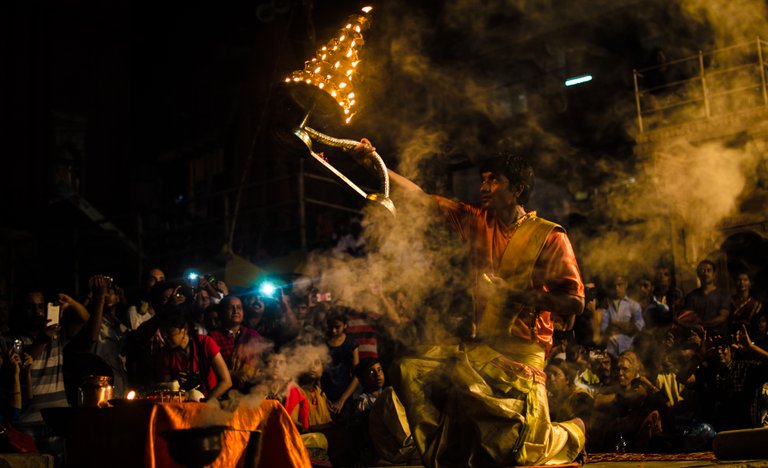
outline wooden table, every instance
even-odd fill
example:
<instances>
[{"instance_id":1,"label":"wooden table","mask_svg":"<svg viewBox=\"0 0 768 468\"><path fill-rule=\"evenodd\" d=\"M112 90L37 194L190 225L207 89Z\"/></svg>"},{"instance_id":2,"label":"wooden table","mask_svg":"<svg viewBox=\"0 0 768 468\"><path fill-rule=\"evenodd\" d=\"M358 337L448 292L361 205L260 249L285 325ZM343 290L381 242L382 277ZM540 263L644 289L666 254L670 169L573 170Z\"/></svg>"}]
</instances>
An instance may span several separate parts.
<instances>
[{"instance_id":1,"label":"wooden table","mask_svg":"<svg viewBox=\"0 0 768 468\"><path fill-rule=\"evenodd\" d=\"M286 411L276 400L264 400L257 408L250 408L240 405L233 413L215 409L213 405L192 402L178 403L156 403L142 400L138 400L118 406L107 408L53 408L44 410L45 421L66 438L67 456L67 466L74 467L104 466L109 468L126 467L176 467L180 466L171 460L166 442L162 435L165 431L212 425L225 425L232 429L224 431L222 438L222 452L211 467L241 467L245 465L245 451L251 431L261 430L261 447L258 467L311 467L309 456L299 434Z\"/></svg>"}]
</instances>

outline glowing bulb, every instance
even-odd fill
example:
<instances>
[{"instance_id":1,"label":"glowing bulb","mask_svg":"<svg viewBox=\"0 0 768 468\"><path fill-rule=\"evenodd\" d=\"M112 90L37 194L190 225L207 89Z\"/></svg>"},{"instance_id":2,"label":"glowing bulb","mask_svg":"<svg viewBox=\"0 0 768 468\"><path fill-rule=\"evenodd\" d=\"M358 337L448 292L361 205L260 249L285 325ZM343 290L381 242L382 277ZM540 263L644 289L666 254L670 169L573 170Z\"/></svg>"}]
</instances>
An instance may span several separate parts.
<instances>
[{"instance_id":1,"label":"glowing bulb","mask_svg":"<svg viewBox=\"0 0 768 468\"><path fill-rule=\"evenodd\" d=\"M352 117L351 115L345 120L345 124L346 123L348 124L350 121Z\"/></svg>"},{"instance_id":2,"label":"glowing bulb","mask_svg":"<svg viewBox=\"0 0 768 468\"><path fill-rule=\"evenodd\" d=\"M128 391L125 398L128 400L132 400L136 398L136 392L132 390Z\"/></svg>"},{"instance_id":3,"label":"glowing bulb","mask_svg":"<svg viewBox=\"0 0 768 468\"><path fill-rule=\"evenodd\" d=\"M334 68L339 68L340 66L340 61L338 61L334 64Z\"/></svg>"},{"instance_id":4,"label":"glowing bulb","mask_svg":"<svg viewBox=\"0 0 768 468\"><path fill-rule=\"evenodd\" d=\"M343 35L339 37L339 41L344 41L346 37L347 36Z\"/></svg>"},{"instance_id":5,"label":"glowing bulb","mask_svg":"<svg viewBox=\"0 0 768 468\"><path fill-rule=\"evenodd\" d=\"M356 42L357 41L353 40L350 45L350 47L354 47L356 46Z\"/></svg>"},{"instance_id":6,"label":"glowing bulb","mask_svg":"<svg viewBox=\"0 0 768 468\"><path fill-rule=\"evenodd\" d=\"M367 6L360 9L365 13L369 13L372 9L372 7L371 6Z\"/></svg>"},{"instance_id":7,"label":"glowing bulb","mask_svg":"<svg viewBox=\"0 0 768 468\"><path fill-rule=\"evenodd\" d=\"M348 111L350 110L345 108L344 111L345 114L349 114L350 111Z\"/></svg>"},{"instance_id":8,"label":"glowing bulb","mask_svg":"<svg viewBox=\"0 0 768 468\"><path fill-rule=\"evenodd\" d=\"M344 88L348 85L344 82L342 82L339 84L339 88Z\"/></svg>"},{"instance_id":9,"label":"glowing bulb","mask_svg":"<svg viewBox=\"0 0 768 468\"><path fill-rule=\"evenodd\" d=\"M324 87L324 82L323 84L322 82L318 84L318 87L321 89L325 88Z\"/></svg>"},{"instance_id":10,"label":"glowing bulb","mask_svg":"<svg viewBox=\"0 0 768 468\"><path fill-rule=\"evenodd\" d=\"M295 81L293 82L299 82L300 80L300 78L299 77L295 77L293 80Z\"/></svg>"},{"instance_id":11,"label":"glowing bulb","mask_svg":"<svg viewBox=\"0 0 768 468\"><path fill-rule=\"evenodd\" d=\"M356 101L353 98L351 101L350 99L349 105L352 106L354 105Z\"/></svg>"},{"instance_id":12,"label":"glowing bulb","mask_svg":"<svg viewBox=\"0 0 768 468\"><path fill-rule=\"evenodd\" d=\"M360 61L353 61L352 64L351 64L353 68L357 66L359 62Z\"/></svg>"},{"instance_id":13,"label":"glowing bulb","mask_svg":"<svg viewBox=\"0 0 768 468\"><path fill-rule=\"evenodd\" d=\"M325 60L327 56L327 54L323 54L321 57L321 60Z\"/></svg>"},{"instance_id":14,"label":"glowing bulb","mask_svg":"<svg viewBox=\"0 0 768 468\"><path fill-rule=\"evenodd\" d=\"M351 50L350 48L346 55L347 58L350 58L352 56L353 52L352 48Z\"/></svg>"},{"instance_id":15,"label":"glowing bulb","mask_svg":"<svg viewBox=\"0 0 768 468\"><path fill-rule=\"evenodd\" d=\"M324 45L321 49L322 51L326 51L327 49L326 45L325 47Z\"/></svg>"},{"instance_id":16,"label":"glowing bulb","mask_svg":"<svg viewBox=\"0 0 768 468\"><path fill-rule=\"evenodd\" d=\"M336 97L337 94L335 90L333 90L332 92L331 90L331 95L332 97Z\"/></svg>"},{"instance_id":17,"label":"glowing bulb","mask_svg":"<svg viewBox=\"0 0 768 468\"><path fill-rule=\"evenodd\" d=\"M345 28L348 29L349 29L353 26L351 24L347 24Z\"/></svg>"},{"instance_id":18,"label":"glowing bulb","mask_svg":"<svg viewBox=\"0 0 768 468\"><path fill-rule=\"evenodd\" d=\"M318 66L314 71L314 73L320 73L321 69L322 68Z\"/></svg>"},{"instance_id":19,"label":"glowing bulb","mask_svg":"<svg viewBox=\"0 0 768 468\"><path fill-rule=\"evenodd\" d=\"M351 92L346 96L351 99L355 97L355 93L353 92Z\"/></svg>"},{"instance_id":20,"label":"glowing bulb","mask_svg":"<svg viewBox=\"0 0 768 468\"><path fill-rule=\"evenodd\" d=\"M360 31L361 33L361 29L359 25L356 25L354 29L355 29L355 31L359 33Z\"/></svg>"},{"instance_id":21,"label":"glowing bulb","mask_svg":"<svg viewBox=\"0 0 768 468\"><path fill-rule=\"evenodd\" d=\"M310 79L306 79L305 81L307 84L311 84L311 80Z\"/></svg>"},{"instance_id":22,"label":"glowing bulb","mask_svg":"<svg viewBox=\"0 0 768 468\"><path fill-rule=\"evenodd\" d=\"M289 77L285 79L285 82L290 82L290 80L291 82L290 77Z\"/></svg>"},{"instance_id":23,"label":"glowing bulb","mask_svg":"<svg viewBox=\"0 0 768 468\"><path fill-rule=\"evenodd\" d=\"M346 73L347 76L350 76L353 72L353 70L348 70Z\"/></svg>"}]
</instances>

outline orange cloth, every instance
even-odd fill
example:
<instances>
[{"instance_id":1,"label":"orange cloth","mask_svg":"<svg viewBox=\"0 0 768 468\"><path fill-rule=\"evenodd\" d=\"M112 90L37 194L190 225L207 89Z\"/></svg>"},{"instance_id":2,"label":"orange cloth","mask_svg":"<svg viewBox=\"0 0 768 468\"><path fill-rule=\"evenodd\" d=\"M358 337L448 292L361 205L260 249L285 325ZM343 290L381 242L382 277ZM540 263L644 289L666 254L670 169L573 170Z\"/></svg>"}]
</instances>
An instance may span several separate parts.
<instances>
[{"instance_id":1,"label":"orange cloth","mask_svg":"<svg viewBox=\"0 0 768 468\"><path fill-rule=\"evenodd\" d=\"M309 455L293 422L281 404L274 400L264 400L256 409L238 407L226 425L235 430L228 430L223 433L221 454L211 466L224 468L245 466L245 451L251 430L262 430L259 467L311 467ZM165 440L161 434L166 431L176 429L186 429L205 417L206 405L192 402L155 405L149 420L149 435L145 455L145 466L149 468L158 467L178 467L170 458Z\"/></svg>"},{"instance_id":2,"label":"orange cloth","mask_svg":"<svg viewBox=\"0 0 768 468\"><path fill-rule=\"evenodd\" d=\"M162 434L166 431L207 425L226 425L236 430L226 431L222 434L223 451L211 467L243 467L246 461L244 457L251 430L261 430L259 467L311 467L309 456L300 436L289 416L281 404L274 400L265 400L256 408L239 407L232 413L226 413L219 410L213 411L207 404L191 402L158 404L145 400L136 401L109 408L51 408L44 411L45 421L66 438L68 464L72 466L107 466L111 468L133 468L139 466L154 468L179 467L170 458L166 442Z\"/></svg>"}]
</instances>

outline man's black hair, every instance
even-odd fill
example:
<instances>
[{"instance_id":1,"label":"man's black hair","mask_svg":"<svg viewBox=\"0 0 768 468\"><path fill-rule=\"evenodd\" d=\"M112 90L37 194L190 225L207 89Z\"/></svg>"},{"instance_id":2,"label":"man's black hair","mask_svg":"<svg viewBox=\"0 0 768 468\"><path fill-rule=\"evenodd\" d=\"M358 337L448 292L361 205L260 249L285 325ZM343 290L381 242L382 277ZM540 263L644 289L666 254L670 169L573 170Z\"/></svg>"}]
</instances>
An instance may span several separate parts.
<instances>
[{"instance_id":1,"label":"man's black hair","mask_svg":"<svg viewBox=\"0 0 768 468\"><path fill-rule=\"evenodd\" d=\"M711 266L713 270L713 271L717 271L717 267L714 261L707 259L705 259L701 261L698 264L696 269L698 270L702 265L707 264Z\"/></svg>"},{"instance_id":2,"label":"man's black hair","mask_svg":"<svg viewBox=\"0 0 768 468\"><path fill-rule=\"evenodd\" d=\"M480 172L491 172L498 175L504 175L509 181L511 190L521 184L524 188L518 199L518 203L525 206L529 200L535 184L534 173L532 166L524 158L508 152L500 152L495 156L483 161L480 166Z\"/></svg>"}]
</instances>

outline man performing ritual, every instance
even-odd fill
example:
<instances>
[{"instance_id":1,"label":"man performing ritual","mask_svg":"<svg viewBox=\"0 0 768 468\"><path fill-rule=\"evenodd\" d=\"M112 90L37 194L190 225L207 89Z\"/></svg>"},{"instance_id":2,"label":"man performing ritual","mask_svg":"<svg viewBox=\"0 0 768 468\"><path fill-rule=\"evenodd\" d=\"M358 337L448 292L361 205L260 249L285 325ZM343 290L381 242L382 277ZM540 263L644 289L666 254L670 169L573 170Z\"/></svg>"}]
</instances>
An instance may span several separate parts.
<instances>
[{"instance_id":1,"label":"man performing ritual","mask_svg":"<svg viewBox=\"0 0 768 468\"><path fill-rule=\"evenodd\" d=\"M584 288L571 244L563 228L524 209L534 185L533 168L519 157L503 154L481 164L480 207L432 196L441 211L469 249L477 339L457 345L441 344L423 347L418 356L404 358L392 368L393 386L405 409L412 433L425 465L432 467L534 465L570 463L579 457L585 445L585 428L581 418L558 423L550 421L544 373L546 354L552 344L553 314L561 315L567 324L571 317L581 313L584 306ZM389 171L391 181L402 190L413 193L423 193L422 189L407 178ZM353 152L356 158L371 158L375 150L368 140L363 139Z\"/></svg>"}]
</instances>

